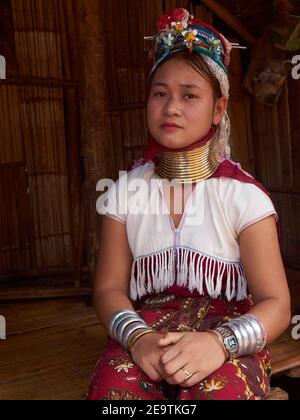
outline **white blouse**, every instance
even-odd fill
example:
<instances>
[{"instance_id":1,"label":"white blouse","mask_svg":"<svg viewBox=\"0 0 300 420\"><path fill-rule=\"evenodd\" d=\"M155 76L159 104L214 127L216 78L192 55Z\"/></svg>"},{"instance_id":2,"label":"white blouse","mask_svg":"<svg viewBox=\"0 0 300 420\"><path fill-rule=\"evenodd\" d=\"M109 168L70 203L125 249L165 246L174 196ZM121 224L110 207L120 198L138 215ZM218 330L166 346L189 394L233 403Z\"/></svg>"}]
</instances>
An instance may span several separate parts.
<instances>
[{"instance_id":1,"label":"white blouse","mask_svg":"<svg viewBox=\"0 0 300 420\"><path fill-rule=\"evenodd\" d=\"M179 225L176 229L167 207L166 196L168 191L166 181L157 176L154 163L150 161L121 175L100 198L97 205L98 212L125 224L130 248L133 256L130 284L130 299L135 300L149 293L160 292L174 285L186 287L191 291L196 290L203 295L204 284L209 295L215 298L220 296L226 272L226 299L244 300L247 296L247 282L240 258L239 235L242 230L265 217L272 215L278 220L278 215L270 198L260 188L253 184L226 177L218 177L196 182L195 188L187 194L188 199Z\"/></svg>"}]
</instances>

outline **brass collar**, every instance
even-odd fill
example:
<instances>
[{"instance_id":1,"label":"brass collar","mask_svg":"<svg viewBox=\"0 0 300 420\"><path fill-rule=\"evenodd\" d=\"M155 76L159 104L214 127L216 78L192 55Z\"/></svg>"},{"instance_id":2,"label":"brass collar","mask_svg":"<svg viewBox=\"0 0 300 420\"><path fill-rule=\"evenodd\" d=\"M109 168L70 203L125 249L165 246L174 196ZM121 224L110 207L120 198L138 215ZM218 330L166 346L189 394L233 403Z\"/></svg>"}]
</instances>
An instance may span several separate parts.
<instances>
[{"instance_id":1,"label":"brass collar","mask_svg":"<svg viewBox=\"0 0 300 420\"><path fill-rule=\"evenodd\" d=\"M177 179L179 183L190 183L207 179L215 172L219 165L219 163L216 158L215 147L219 137L217 132L214 137L203 146L194 149L189 151L184 151L164 152L159 155L159 162L155 172L162 178L166 178L170 181Z\"/></svg>"}]
</instances>

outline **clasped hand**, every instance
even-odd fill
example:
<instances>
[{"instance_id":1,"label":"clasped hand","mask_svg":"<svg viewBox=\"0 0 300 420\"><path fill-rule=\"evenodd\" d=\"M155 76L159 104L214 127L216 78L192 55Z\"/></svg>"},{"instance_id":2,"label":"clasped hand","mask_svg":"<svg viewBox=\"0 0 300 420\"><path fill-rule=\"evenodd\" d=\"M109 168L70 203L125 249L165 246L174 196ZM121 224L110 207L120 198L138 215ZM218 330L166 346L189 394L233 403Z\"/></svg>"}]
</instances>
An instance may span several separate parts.
<instances>
[{"instance_id":1,"label":"clasped hand","mask_svg":"<svg viewBox=\"0 0 300 420\"><path fill-rule=\"evenodd\" d=\"M225 356L221 347L208 332L168 332L164 336L160 333L146 335L136 342L132 349L131 355L134 361L147 375L151 380L159 382L164 379L170 384L178 384L184 387L192 387L215 371L223 365L225 361Z\"/></svg>"}]
</instances>

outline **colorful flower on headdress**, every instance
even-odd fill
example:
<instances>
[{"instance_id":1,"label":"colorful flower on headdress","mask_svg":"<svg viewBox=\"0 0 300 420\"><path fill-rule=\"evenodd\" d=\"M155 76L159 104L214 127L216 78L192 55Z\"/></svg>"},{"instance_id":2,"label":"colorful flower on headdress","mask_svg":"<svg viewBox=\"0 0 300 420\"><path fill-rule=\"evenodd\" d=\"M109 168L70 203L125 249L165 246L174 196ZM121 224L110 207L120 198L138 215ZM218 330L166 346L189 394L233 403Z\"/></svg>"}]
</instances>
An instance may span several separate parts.
<instances>
[{"instance_id":1,"label":"colorful flower on headdress","mask_svg":"<svg viewBox=\"0 0 300 420\"><path fill-rule=\"evenodd\" d=\"M182 34L184 38L184 42L188 48L192 48L195 41L201 41L197 38L198 30L195 29L193 30L182 31L181 34Z\"/></svg>"},{"instance_id":2,"label":"colorful flower on headdress","mask_svg":"<svg viewBox=\"0 0 300 420\"><path fill-rule=\"evenodd\" d=\"M167 47L173 47L176 37L174 33L170 32L166 33L164 32L162 33L161 33L159 38L159 42L163 42Z\"/></svg>"},{"instance_id":3,"label":"colorful flower on headdress","mask_svg":"<svg viewBox=\"0 0 300 420\"><path fill-rule=\"evenodd\" d=\"M184 22L172 22L171 25L172 28L177 32L181 33L184 29L188 27L188 23Z\"/></svg>"},{"instance_id":4,"label":"colorful flower on headdress","mask_svg":"<svg viewBox=\"0 0 300 420\"><path fill-rule=\"evenodd\" d=\"M245 48L239 46L239 44L230 43L225 37L209 25L196 19L184 8L176 8L166 14L160 16L157 23L158 31L157 35L144 37L144 39L153 40L157 41L154 50L154 57L152 52L150 57L154 58L154 67L172 53L186 48L191 52L195 51L210 58L227 74L227 68L230 62L230 52L232 48Z\"/></svg>"},{"instance_id":5,"label":"colorful flower on headdress","mask_svg":"<svg viewBox=\"0 0 300 420\"><path fill-rule=\"evenodd\" d=\"M221 54L222 50L221 51L222 44L220 40L218 39L211 39L211 45L210 49L219 54Z\"/></svg>"}]
</instances>

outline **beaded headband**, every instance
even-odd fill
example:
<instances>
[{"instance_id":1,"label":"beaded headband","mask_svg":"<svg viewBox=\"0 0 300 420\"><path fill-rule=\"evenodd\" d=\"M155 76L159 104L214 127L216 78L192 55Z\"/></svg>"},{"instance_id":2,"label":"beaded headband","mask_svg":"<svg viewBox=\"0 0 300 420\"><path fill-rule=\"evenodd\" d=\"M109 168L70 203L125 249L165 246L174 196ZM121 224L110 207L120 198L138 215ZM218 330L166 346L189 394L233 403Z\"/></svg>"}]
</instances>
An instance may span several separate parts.
<instances>
[{"instance_id":1,"label":"beaded headband","mask_svg":"<svg viewBox=\"0 0 300 420\"><path fill-rule=\"evenodd\" d=\"M181 8L172 9L168 14L160 16L157 23L158 33L152 36L147 36L143 39L156 41L156 47L150 51L150 58L154 58L154 62L151 74L162 60L163 61L168 55L186 49L191 53L194 51L208 57L214 61L223 71L227 76L227 69L230 63L230 52L232 48L245 48L236 43L231 43L222 35L211 26L195 18L190 14L188 10Z\"/></svg>"}]
</instances>

